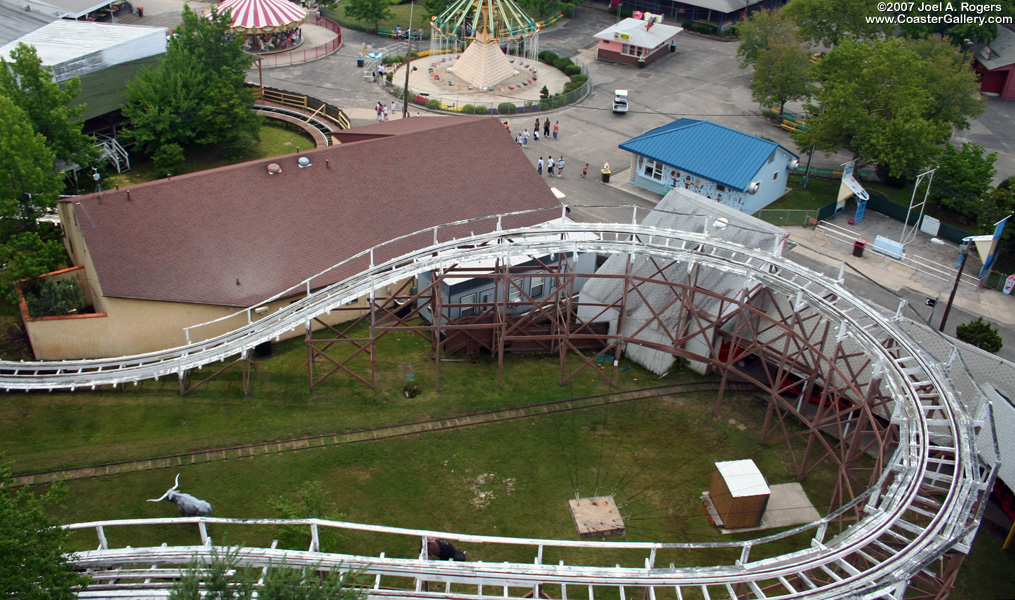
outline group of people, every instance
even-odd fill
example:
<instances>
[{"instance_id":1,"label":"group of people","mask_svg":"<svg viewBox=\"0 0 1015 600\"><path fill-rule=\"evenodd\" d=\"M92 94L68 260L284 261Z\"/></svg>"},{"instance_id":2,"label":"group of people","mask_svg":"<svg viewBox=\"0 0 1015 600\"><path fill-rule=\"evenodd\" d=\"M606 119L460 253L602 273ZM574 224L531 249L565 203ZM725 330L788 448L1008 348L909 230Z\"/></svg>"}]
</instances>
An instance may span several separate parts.
<instances>
[{"instance_id":1,"label":"group of people","mask_svg":"<svg viewBox=\"0 0 1015 600\"><path fill-rule=\"evenodd\" d=\"M247 35L245 40L246 50L252 52L269 52L288 49L300 45L302 38L302 33L300 27L289 31L260 34Z\"/></svg>"},{"instance_id":2,"label":"group of people","mask_svg":"<svg viewBox=\"0 0 1015 600\"><path fill-rule=\"evenodd\" d=\"M551 134L551 123L547 117L541 122L538 116L535 121L534 127L532 135L536 141L540 136L539 132L541 128L543 132L543 137L549 137ZM515 137L516 142L527 149L528 142L530 135L526 128L522 133ZM552 124L552 139L557 141L560 127L559 119ZM503 121L503 125L505 129L509 134L511 133L508 121Z\"/></svg>"},{"instance_id":3,"label":"group of people","mask_svg":"<svg viewBox=\"0 0 1015 600\"><path fill-rule=\"evenodd\" d=\"M415 32L408 28L404 29L396 25L395 34L396 39L400 41L404 39L422 40L424 35L424 30L422 26Z\"/></svg>"},{"instance_id":4,"label":"group of people","mask_svg":"<svg viewBox=\"0 0 1015 600\"><path fill-rule=\"evenodd\" d=\"M549 137L551 133L551 127L549 119L545 118L542 123L542 128L544 137ZM552 139L557 140L558 138L560 124L557 119L552 126ZM540 120L536 118L534 127L534 131L538 131L540 128Z\"/></svg>"},{"instance_id":5,"label":"group of people","mask_svg":"<svg viewBox=\"0 0 1015 600\"><path fill-rule=\"evenodd\" d=\"M537 160L537 171L541 177L542 176L544 167L544 163L547 170L548 177L554 177L556 168L556 177L561 179L565 165L565 160L562 154L555 163L552 156L547 156L545 162L542 156ZM584 177L587 172L588 165L586 164L585 170L582 175Z\"/></svg>"},{"instance_id":6,"label":"group of people","mask_svg":"<svg viewBox=\"0 0 1015 600\"><path fill-rule=\"evenodd\" d=\"M388 120L389 116L389 108L385 103L378 101L374 107L377 117L377 121L382 122ZM397 100L392 100L390 107L390 115L393 115L397 113Z\"/></svg>"}]
</instances>

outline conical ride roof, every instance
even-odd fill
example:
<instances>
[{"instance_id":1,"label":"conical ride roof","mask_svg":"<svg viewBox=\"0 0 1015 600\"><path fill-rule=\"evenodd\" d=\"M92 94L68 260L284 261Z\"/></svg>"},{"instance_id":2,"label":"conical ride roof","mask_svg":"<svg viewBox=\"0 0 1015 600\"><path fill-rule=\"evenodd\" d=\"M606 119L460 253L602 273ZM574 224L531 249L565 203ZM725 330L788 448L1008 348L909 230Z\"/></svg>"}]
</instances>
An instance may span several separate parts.
<instances>
[{"instance_id":1,"label":"conical ride roof","mask_svg":"<svg viewBox=\"0 0 1015 600\"><path fill-rule=\"evenodd\" d=\"M305 9L287 0L225 0L214 9L220 13L229 12L232 18L231 32L244 34L267 33L290 30L304 23L307 17ZM205 15L211 14L209 9Z\"/></svg>"},{"instance_id":2,"label":"conical ride roof","mask_svg":"<svg viewBox=\"0 0 1015 600\"><path fill-rule=\"evenodd\" d=\"M449 70L461 79L479 87L492 87L496 84L516 74L516 70L501 49L497 40L489 38L485 32L481 32Z\"/></svg>"}]
</instances>

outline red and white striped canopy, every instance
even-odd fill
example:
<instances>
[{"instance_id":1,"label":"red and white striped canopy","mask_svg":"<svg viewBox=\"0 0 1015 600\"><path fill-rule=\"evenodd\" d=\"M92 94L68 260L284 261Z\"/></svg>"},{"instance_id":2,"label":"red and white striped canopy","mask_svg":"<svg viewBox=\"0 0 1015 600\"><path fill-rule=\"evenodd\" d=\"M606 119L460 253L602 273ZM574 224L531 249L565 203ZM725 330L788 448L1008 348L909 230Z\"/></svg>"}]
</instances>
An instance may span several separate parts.
<instances>
[{"instance_id":1,"label":"red and white striped canopy","mask_svg":"<svg viewBox=\"0 0 1015 600\"><path fill-rule=\"evenodd\" d=\"M225 0L214 9L220 13L229 11L232 17L231 31L244 34L265 33L291 30L306 21L306 10L300 6L286 0ZM211 15L209 10L205 15Z\"/></svg>"}]
</instances>

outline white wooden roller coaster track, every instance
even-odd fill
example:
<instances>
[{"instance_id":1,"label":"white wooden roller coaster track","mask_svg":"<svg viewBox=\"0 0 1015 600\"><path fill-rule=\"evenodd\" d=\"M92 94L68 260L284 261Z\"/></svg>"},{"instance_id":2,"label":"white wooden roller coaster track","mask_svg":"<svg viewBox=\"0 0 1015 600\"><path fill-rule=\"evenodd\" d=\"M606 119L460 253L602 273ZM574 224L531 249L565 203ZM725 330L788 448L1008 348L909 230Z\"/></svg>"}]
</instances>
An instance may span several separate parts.
<instances>
[{"instance_id":1,"label":"white wooden roller coaster track","mask_svg":"<svg viewBox=\"0 0 1015 600\"><path fill-rule=\"evenodd\" d=\"M250 308L234 316L246 322L228 334L164 351L115 359L0 364L0 390L80 389L171 376L250 351L255 346L310 322L313 318L395 282L456 263L555 252L591 252L648 256L742 275L818 314L871 359L895 401L891 423L898 427L899 442L875 485L823 519L781 534L738 543L632 543L503 538L315 520L297 521L310 528L313 541L307 552L268 547L243 547L236 556L240 565L263 567L285 561L290 565L363 569L371 580L370 596L381 598L484 598L513 596L551 584L566 597L626 597L633 587L647 596L751 598L903 598L913 578L936 567L947 553L967 552L983 509L985 492L996 471L980 462L974 444L974 423L956 397L945 368L925 353L892 319L838 282L773 254L714 239L706 233L665 230L638 224L636 208L629 223L571 223L560 220L544 225L501 231L501 216L449 225L492 230L462 239L440 241L448 226L432 228L433 245L398 258L375 263L376 247L353 258L370 260L368 270L311 294L311 279L304 282L308 297L255 321ZM168 584L150 584L161 572L159 565L180 567L196 556L207 556L216 549L206 531L210 523L242 523L257 527L278 523L216 518L182 518L92 522L65 526L71 530L95 529L100 544L95 550L76 553L72 560L83 569L115 568L81 597L166 597ZM320 529L335 527L385 535L434 536L483 545L523 545L533 549L532 563L438 562L415 558L320 553L318 543ZM175 523L195 523L203 543L194 546L110 547L105 533L111 529L146 527ZM659 564L672 551L713 553L722 548L740 558L708 567ZM544 552L577 546L605 558L593 565L543 564ZM761 558L768 543L807 531L809 542L791 553ZM858 521L830 528L837 516L860 508ZM611 566L605 556L620 549L628 555L627 566ZM596 233L597 239L571 234ZM395 580L416 585L387 585Z\"/></svg>"}]
</instances>

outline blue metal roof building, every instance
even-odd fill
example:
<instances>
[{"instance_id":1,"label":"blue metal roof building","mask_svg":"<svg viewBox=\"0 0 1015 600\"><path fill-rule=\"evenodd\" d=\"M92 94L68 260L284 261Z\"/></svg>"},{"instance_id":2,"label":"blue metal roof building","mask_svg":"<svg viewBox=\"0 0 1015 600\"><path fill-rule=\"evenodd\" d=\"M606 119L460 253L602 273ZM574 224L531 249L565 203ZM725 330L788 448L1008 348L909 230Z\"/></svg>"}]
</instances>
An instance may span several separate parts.
<instances>
[{"instance_id":1,"label":"blue metal roof building","mask_svg":"<svg viewBox=\"0 0 1015 600\"><path fill-rule=\"evenodd\" d=\"M747 213L753 213L785 194L788 174L797 167L798 156L776 143L765 140L710 122L691 119L680 119L620 144L620 148L633 153L631 181L640 187L662 194L675 187L686 188Z\"/></svg>"}]
</instances>

